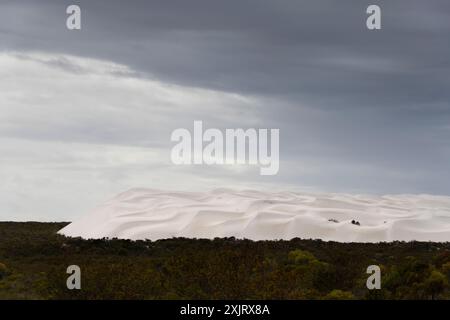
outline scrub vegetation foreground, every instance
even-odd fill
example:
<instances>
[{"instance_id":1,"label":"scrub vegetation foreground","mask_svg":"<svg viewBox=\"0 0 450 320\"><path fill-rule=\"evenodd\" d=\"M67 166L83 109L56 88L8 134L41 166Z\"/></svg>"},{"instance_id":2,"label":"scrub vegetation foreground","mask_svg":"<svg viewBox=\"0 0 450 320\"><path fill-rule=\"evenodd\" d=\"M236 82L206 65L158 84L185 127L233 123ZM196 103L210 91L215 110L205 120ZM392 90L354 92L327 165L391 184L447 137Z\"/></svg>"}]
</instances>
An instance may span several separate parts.
<instances>
[{"instance_id":1,"label":"scrub vegetation foreground","mask_svg":"<svg viewBox=\"0 0 450 320\"><path fill-rule=\"evenodd\" d=\"M208 240L200 239L172 239L156 241L102 240L85 240L78 238L67 238L55 233L68 223L0 222L0 299L450 299L450 243L414 242L400 242L371 244L326 242L318 240L262 241L239 240L232 238ZM366 270L369 265L378 265L381 269L381 290L368 290L366 286L367 275ZM69 265L78 265L81 269L81 290L67 290L66 281L69 276L66 272Z\"/></svg>"}]
</instances>

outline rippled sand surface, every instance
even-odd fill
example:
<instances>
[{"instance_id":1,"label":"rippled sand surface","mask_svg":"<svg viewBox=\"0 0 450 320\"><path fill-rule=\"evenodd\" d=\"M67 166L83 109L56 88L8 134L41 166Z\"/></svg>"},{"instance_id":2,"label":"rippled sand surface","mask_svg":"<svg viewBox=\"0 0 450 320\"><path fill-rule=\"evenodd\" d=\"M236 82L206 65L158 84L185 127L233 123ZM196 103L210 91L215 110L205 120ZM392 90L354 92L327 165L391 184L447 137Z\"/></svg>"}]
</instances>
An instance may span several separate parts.
<instances>
[{"instance_id":1,"label":"rippled sand surface","mask_svg":"<svg viewBox=\"0 0 450 320\"><path fill-rule=\"evenodd\" d=\"M226 189L219 189L208 192L173 192L150 189L132 189L119 195L95 209L87 215L63 228L59 233L70 237L99 238L148 239L155 240L176 237L199 238L232 237L258 240L291 239L296 237L348 242L372 242L402 240L437 241L437 242L450 241L450 197L426 195L394 195L376 196L341 194L279 192L275 193L255 191L237 191Z\"/></svg>"}]
</instances>

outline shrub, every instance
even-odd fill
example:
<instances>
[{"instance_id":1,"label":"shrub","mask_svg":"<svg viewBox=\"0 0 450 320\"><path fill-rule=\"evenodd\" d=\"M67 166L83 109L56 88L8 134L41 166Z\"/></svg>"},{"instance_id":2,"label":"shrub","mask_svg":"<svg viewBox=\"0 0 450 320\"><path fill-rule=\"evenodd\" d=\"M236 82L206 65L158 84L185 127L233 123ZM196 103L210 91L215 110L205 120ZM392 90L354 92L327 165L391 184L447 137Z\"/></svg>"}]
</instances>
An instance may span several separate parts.
<instances>
[{"instance_id":1,"label":"shrub","mask_svg":"<svg viewBox=\"0 0 450 320\"><path fill-rule=\"evenodd\" d=\"M306 265L314 263L318 261L313 254L307 251L305 251L297 249L297 250L290 251L288 255L288 259L292 262L299 265Z\"/></svg>"},{"instance_id":2,"label":"shrub","mask_svg":"<svg viewBox=\"0 0 450 320\"><path fill-rule=\"evenodd\" d=\"M8 272L8 269L5 264L1 263L0 264L0 280L7 276Z\"/></svg>"},{"instance_id":3,"label":"shrub","mask_svg":"<svg viewBox=\"0 0 450 320\"><path fill-rule=\"evenodd\" d=\"M433 300L437 298L441 294L445 291L448 286L448 282L446 277L440 272L436 270L433 270L430 275L428 279L426 279L425 284L425 288L426 292L430 295Z\"/></svg>"},{"instance_id":4,"label":"shrub","mask_svg":"<svg viewBox=\"0 0 450 320\"><path fill-rule=\"evenodd\" d=\"M354 297L352 293L347 291L337 290L339 289L335 289L330 292L323 298L326 300L350 300L354 299Z\"/></svg>"}]
</instances>

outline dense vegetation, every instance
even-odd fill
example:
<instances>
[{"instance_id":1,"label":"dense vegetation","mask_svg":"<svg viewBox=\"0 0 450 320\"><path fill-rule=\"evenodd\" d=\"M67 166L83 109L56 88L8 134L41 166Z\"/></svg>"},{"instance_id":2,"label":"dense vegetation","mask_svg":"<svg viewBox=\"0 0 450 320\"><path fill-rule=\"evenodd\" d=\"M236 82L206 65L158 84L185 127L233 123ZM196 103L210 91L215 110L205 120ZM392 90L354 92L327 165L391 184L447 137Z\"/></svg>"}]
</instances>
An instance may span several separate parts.
<instances>
[{"instance_id":1,"label":"dense vegetation","mask_svg":"<svg viewBox=\"0 0 450 320\"><path fill-rule=\"evenodd\" d=\"M55 233L67 223L17 223L5 222L0 224L0 299L449 299L450 257L450 243L399 242L374 244L341 243L294 239L290 241L261 241L237 240L232 238L211 240L173 239L159 241L87 240L65 238ZM80 265L82 272L82 290L68 290L66 286L66 267L73 264ZM366 267L373 264L378 265L382 268L382 290L368 290L366 286Z\"/></svg>"}]
</instances>

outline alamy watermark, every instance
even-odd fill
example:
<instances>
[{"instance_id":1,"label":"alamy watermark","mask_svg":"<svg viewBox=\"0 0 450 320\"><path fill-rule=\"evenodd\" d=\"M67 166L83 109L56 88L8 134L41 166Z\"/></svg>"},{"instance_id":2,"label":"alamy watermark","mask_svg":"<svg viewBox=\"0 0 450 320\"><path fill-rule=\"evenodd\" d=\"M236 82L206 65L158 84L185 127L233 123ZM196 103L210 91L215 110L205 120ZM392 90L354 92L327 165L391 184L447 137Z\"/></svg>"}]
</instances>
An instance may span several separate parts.
<instances>
[{"instance_id":1,"label":"alamy watermark","mask_svg":"<svg viewBox=\"0 0 450 320\"><path fill-rule=\"evenodd\" d=\"M172 149L171 154L171 159L174 164L181 165L189 165L193 164L198 165L204 164L211 165L233 165L237 164L260 165L260 175L276 175L279 170L279 129L226 129L224 132L215 128L210 128L203 130L203 121L194 121L193 133L184 128L180 128L173 131L171 135L171 141L178 142Z\"/></svg>"},{"instance_id":2,"label":"alamy watermark","mask_svg":"<svg viewBox=\"0 0 450 320\"><path fill-rule=\"evenodd\" d=\"M80 6L76 5L71 5L66 8L66 12L68 16L66 20L66 26L68 30L81 30L81 10Z\"/></svg>"},{"instance_id":3,"label":"alamy watermark","mask_svg":"<svg viewBox=\"0 0 450 320\"><path fill-rule=\"evenodd\" d=\"M366 13L370 15L367 18L366 23L367 29L372 30L380 30L381 28L381 8L377 5L371 5L367 7Z\"/></svg>"},{"instance_id":4,"label":"alamy watermark","mask_svg":"<svg viewBox=\"0 0 450 320\"><path fill-rule=\"evenodd\" d=\"M367 267L366 273L371 275L367 278L366 285L366 287L370 290L372 290L377 289L377 290L381 289L381 269L379 266L375 265L371 265Z\"/></svg>"},{"instance_id":5,"label":"alamy watermark","mask_svg":"<svg viewBox=\"0 0 450 320\"><path fill-rule=\"evenodd\" d=\"M77 265L71 265L67 267L66 273L71 275L67 278L66 285L69 290L73 290L75 289L80 290L81 288L81 268Z\"/></svg>"}]
</instances>

